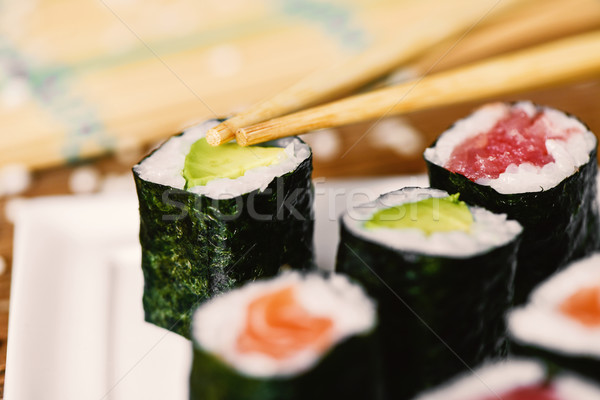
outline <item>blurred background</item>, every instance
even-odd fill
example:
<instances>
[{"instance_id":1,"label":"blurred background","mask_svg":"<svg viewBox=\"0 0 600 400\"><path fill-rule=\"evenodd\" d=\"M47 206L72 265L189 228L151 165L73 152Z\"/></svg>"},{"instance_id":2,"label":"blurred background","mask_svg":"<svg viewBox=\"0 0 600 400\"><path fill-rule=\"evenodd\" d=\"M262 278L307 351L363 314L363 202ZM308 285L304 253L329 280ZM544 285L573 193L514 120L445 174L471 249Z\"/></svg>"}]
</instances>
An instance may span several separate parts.
<instances>
[{"instance_id":1,"label":"blurred background","mask_svg":"<svg viewBox=\"0 0 600 400\"><path fill-rule=\"evenodd\" d=\"M455 9L469 6L468 0L252 0L0 0L0 273L0 364L5 361L13 238L9 204L16 198L113 190L130 186L130 168L162 140L202 120L232 115L283 90L310 74L343 63L379 43L402 40L407 31L429 29L431 15L443 13L451 19ZM499 7L504 0L498 1L466 28L433 46L425 46L415 58L367 85L363 90L434 73L511 51L600 28L600 3L596 0L526 0L509 7ZM422 152L441 131L483 102L471 102L423 111L303 135L314 150L314 176L327 178L413 174L425 172ZM573 113L595 132L600 132L600 77L584 77L580 80L488 100L529 100Z\"/></svg>"}]
</instances>

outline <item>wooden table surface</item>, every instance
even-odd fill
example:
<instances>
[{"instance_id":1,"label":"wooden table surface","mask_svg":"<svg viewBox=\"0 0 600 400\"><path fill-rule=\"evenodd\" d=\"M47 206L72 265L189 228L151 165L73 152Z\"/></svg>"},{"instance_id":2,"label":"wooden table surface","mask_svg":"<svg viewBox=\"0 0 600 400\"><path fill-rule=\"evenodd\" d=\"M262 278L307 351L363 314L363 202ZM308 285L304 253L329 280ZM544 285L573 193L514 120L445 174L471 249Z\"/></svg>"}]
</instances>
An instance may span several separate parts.
<instances>
[{"instance_id":1,"label":"wooden table surface","mask_svg":"<svg viewBox=\"0 0 600 400\"><path fill-rule=\"evenodd\" d=\"M455 120L465 115L478 104L470 103L411 114L398 121L412 125L421 135L417 146L409 151L401 151L393 147L384 148L379 142L374 141L370 123L359 124L338 129L331 133L339 145L332 156L331 151L322 155L318 142L317 134L308 135L309 143L315 142L315 177L377 176L424 172L425 166L421 155L423 149L441 132ZM595 133L600 132L600 79L581 83L501 98L501 100L530 99L538 103L553 106L579 116ZM13 235L13 227L7 219L4 211L10 199L0 197L0 255L6 262L7 267L0 276L0 394L3 398L4 375L7 347L7 335L9 314ZM31 197L71 193L69 186L69 176L82 164L74 166L63 166L34 173L31 188L18 196ZM126 174L141 156L142 152L106 157L88 162L84 165L95 167L102 177L111 174Z\"/></svg>"}]
</instances>

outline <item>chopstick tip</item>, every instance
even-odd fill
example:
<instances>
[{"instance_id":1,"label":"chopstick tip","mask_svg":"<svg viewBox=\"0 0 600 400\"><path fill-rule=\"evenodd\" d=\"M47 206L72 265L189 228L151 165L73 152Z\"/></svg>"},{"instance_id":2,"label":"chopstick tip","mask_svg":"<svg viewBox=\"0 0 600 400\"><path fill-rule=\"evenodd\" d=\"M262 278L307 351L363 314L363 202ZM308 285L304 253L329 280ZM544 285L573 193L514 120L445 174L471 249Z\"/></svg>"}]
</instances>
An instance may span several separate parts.
<instances>
[{"instance_id":1,"label":"chopstick tip","mask_svg":"<svg viewBox=\"0 0 600 400\"><path fill-rule=\"evenodd\" d=\"M217 146L221 144L225 143L235 138L235 134L229 129L225 123L221 123L221 124L209 129L206 134L206 140L209 145L213 146Z\"/></svg>"},{"instance_id":2,"label":"chopstick tip","mask_svg":"<svg viewBox=\"0 0 600 400\"><path fill-rule=\"evenodd\" d=\"M241 128L236 131L235 136L236 141L238 145L243 146L247 146L253 143L249 143L249 138L245 129L246 128Z\"/></svg>"}]
</instances>

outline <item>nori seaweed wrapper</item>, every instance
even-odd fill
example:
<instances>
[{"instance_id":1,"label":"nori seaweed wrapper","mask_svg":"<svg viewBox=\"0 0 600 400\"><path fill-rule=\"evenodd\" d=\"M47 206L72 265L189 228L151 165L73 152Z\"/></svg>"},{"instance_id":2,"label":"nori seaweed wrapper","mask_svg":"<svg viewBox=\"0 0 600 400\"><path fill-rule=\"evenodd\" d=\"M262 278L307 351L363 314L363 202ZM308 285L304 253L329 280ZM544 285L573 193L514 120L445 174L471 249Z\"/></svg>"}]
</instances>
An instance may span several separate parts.
<instances>
[{"instance_id":1,"label":"nori seaweed wrapper","mask_svg":"<svg viewBox=\"0 0 600 400\"><path fill-rule=\"evenodd\" d=\"M231 199L216 200L199 194L143 180L134 170L134 176L140 207L140 241L142 248L142 267L144 275L144 287L143 302L146 321L180 334L189 339L192 311L199 303L217 294L258 278L276 275L281 266L287 265L295 269L306 269L312 267L314 214L313 205L314 190L311 182L312 154L292 172L273 179L264 191L256 190Z\"/></svg>"},{"instance_id":2,"label":"nori seaweed wrapper","mask_svg":"<svg viewBox=\"0 0 600 400\"><path fill-rule=\"evenodd\" d=\"M341 239L337 256L337 269L357 280L378 303L384 377L387 395L391 399L407 399L420 391L438 384L468 368L474 367L485 360L503 357L507 351L505 314L512 303L512 286L515 270L519 236L505 245L469 258L449 258L395 250L355 235L341 222Z\"/></svg>"},{"instance_id":3,"label":"nori seaweed wrapper","mask_svg":"<svg viewBox=\"0 0 600 400\"><path fill-rule=\"evenodd\" d=\"M501 194L489 186L479 185L460 174L454 173L426 160L431 187L454 193L460 192L460 198L467 203L482 207L494 212L507 214L508 218L519 221L524 229L522 243L519 250L517 271L515 281L515 304L523 304L534 287L571 261L584 257L600 247L600 225L597 200L597 149L591 152L589 162L580 167L578 171L549 190L512 194Z\"/></svg>"},{"instance_id":4,"label":"nori seaweed wrapper","mask_svg":"<svg viewBox=\"0 0 600 400\"><path fill-rule=\"evenodd\" d=\"M378 399L380 389L378 384L379 374L377 355L375 350L376 338L376 330L367 333L350 337L336 345L312 368L299 374L287 377L261 378L244 375L222 361L217 357L202 349L198 344L194 343L192 367L190 378L190 400L330 400L334 399L357 400Z\"/></svg>"}]
</instances>

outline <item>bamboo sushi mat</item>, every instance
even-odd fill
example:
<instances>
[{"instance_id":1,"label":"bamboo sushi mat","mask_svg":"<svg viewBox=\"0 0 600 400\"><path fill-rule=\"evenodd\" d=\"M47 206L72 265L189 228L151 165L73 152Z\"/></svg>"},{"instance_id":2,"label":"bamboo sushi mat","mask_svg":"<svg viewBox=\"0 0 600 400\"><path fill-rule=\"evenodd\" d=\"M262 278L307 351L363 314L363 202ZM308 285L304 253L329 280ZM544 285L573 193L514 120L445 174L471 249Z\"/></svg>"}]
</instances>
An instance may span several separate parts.
<instances>
[{"instance_id":1,"label":"bamboo sushi mat","mask_svg":"<svg viewBox=\"0 0 600 400\"><path fill-rule=\"evenodd\" d=\"M379 37L394 37L397 27L413 14L403 12L418 0L336 0L332 1L302 0L226 0L187 1L135 0L0 0L0 166L23 164L33 171L31 186L18 196L28 197L73 193L73 174L90 169L98 179L127 173L146 151L162 139L198 121L233 112L276 93L318 69L337 63L365 49ZM314 177L375 176L424 172L422 151L448 126L481 102L456 105L385 119L378 124L362 123L304 136L314 150ZM411 65L422 70L435 71L567 35L600 27L600 4L595 0L548 0L522 9L507 31L507 17L475 28L452 46L433 49ZM572 113L585 122L593 132L600 132L600 78L498 98L502 100L528 99ZM0 197L0 255L7 267L0 270L0 388L3 384L6 351L11 272L13 229L5 214L9 197ZM538 14L540 3L557 6L557 14L545 16L553 27L537 34L524 35L529 24L544 22Z\"/></svg>"}]
</instances>

